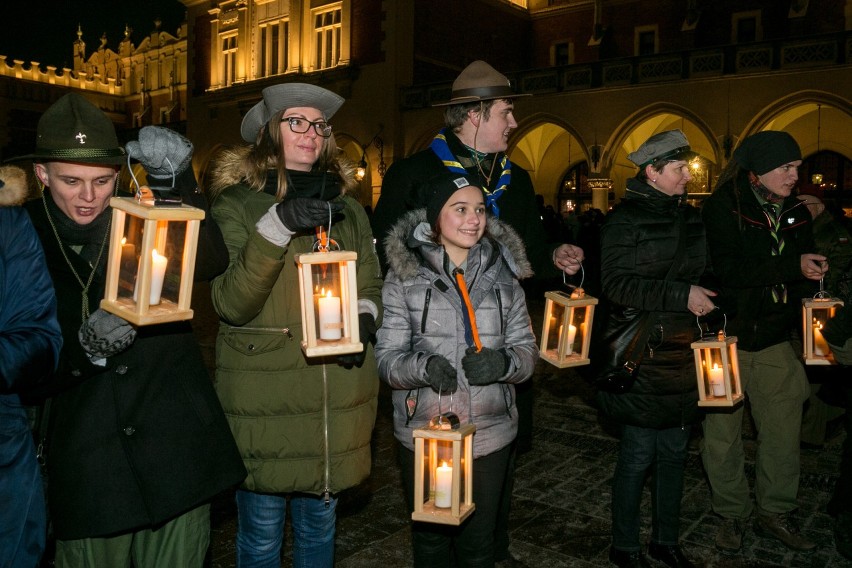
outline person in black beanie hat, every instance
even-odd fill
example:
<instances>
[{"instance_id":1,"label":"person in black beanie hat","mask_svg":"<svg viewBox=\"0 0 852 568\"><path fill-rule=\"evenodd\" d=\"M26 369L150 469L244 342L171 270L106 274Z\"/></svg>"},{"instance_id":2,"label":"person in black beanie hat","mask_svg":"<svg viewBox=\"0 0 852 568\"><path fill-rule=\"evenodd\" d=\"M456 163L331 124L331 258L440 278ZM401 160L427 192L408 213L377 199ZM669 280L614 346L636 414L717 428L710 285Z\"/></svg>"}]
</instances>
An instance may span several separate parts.
<instances>
[{"instance_id":1,"label":"person in black beanie hat","mask_svg":"<svg viewBox=\"0 0 852 568\"><path fill-rule=\"evenodd\" d=\"M778 540L794 551L813 551L817 544L799 532L795 516L800 469L799 442L803 404L809 395L809 386L800 357L790 340L799 324L800 298L813 296L817 282L827 270L826 256L815 254L810 212L794 194L801 158L799 146L787 132L765 130L744 139L721 174L715 192L703 203L702 212L713 269L725 296L736 298L736 314L728 321L727 334L737 336L742 388L749 398L758 433L759 445L754 487L757 510L752 527L758 536ZM744 469L742 433L743 407L731 413L708 412L704 425L703 463L711 486L713 510L724 519L715 540L716 547L727 552L739 551L745 526L754 509Z\"/></svg>"},{"instance_id":2,"label":"person in black beanie hat","mask_svg":"<svg viewBox=\"0 0 852 568\"><path fill-rule=\"evenodd\" d=\"M431 177L419 189L423 208L408 212L396 223L384 242L390 267L382 292L384 310L383 323L378 332L376 350L380 377L393 389L394 433L399 445L397 454L409 508L414 506L414 447L412 430L426 427L439 413L455 413L462 424L476 423L473 445L473 497L476 512L458 527L419 522L412 525L412 545L415 568L449 568L454 551L458 566L495 567L499 533L497 529L501 504L514 472L510 462L519 419L514 386L530 379L539 354L519 280L532 272L522 240L511 227L493 216L487 216L482 188L470 176L450 171Z\"/></svg>"},{"instance_id":3,"label":"person in black beanie hat","mask_svg":"<svg viewBox=\"0 0 852 568\"><path fill-rule=\"evenodd\" d=\"M202 567L209 542L210 499L244 479L245 471L189 322L152 325L137 329L121 318L97 308L104 295L111 216L110 199L116 194L120 167L128 160L109 117L79 93L68 93L56 101L38 121L36 149L29 157L42 194L25 205L44 249L57 300L57 315L63 338L58 369L37 391L28 393L30 403L50 398L47 460L49 513L57 543L55 563L58 568L94 567L115 568L173 566ZM176 165L190 170L191 143L181 140L177 146L164 145L162 154ZM162 140L183 137L146 126L139 135ZM133 154L152 175L158 173L148 150Z\"/></svg>"}]
</instances>

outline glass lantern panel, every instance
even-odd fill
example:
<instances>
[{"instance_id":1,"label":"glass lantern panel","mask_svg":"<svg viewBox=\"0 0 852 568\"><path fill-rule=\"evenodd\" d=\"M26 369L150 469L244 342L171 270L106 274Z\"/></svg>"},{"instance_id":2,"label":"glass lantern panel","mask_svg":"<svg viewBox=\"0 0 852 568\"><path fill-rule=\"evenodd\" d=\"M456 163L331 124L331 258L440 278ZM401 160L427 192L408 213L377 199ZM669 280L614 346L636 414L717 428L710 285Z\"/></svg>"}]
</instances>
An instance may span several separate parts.
<instances>
[{"instance_id":1,"label":"glass lantern panel","mask_svg":"<svg viewBox=\"0 0 852 568\"><path fill-rule=\"evenodd\" d=\"M336 263L319 263L311 265L311 276L314 298L314 314L320 340L327 341L333 341L340 340L343 335L343 325L341 300L343 287L340 265Z\"/></svg>"},{"instance_id":2,"label":"glass lantern panel","mask_svg":"<svg viewBox=\"0 0 852 568\"><path fill-rule=\"evenodd\" d=\"M154 231L153 248L150 260L150 291L148 301L148 305L179 304L180 289L187 225L187 221L145 220L129 215L125 219L124 233L122 237L117 298L136 304L139 300L138 294L142 265L142 256L147 231Z\"/></svg>"},{"instance_id":3,"label":"glass lantern panel","mask_svg":"<svg viewBox=\"0 0 852 568\"><path fill-rule=\"evenodd\" d=\"M830 348L822 335L822 331L826 323L834 316L835 306L819 307L812 307L812 319L811 323L813 330L813 354L817 356L828 356L830 353Z\"/></svg>"},{"instance_id":4,"label":"glass lantern panel","mask_svg":"<svg viewBox=\"0 0 852 568\"><path fill-rule=\"evenodd\" d=\"M551 315L548 322L548 329L546 351L556 356L558 352L559 343L563 332L566 312L566 307L553 301L551 309Z\"/></svg>"}]
</instances>

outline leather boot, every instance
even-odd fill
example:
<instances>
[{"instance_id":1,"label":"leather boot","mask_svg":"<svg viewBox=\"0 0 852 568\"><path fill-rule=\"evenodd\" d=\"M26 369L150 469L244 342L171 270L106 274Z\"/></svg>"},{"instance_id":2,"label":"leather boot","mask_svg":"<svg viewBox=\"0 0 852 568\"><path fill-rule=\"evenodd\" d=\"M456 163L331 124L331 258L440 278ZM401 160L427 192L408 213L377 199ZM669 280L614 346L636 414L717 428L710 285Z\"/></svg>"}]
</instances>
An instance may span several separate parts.
<instances>
[{"instance_id":1,"label":"leather boot","mask_svg":"<svg viewBox=\"0 0 852 568\"><path fill-rule=\"evenodd\" d=\"M795 551L806 552L812 551L816 548L816 544L800 535L798 524L790 513L782 514L758 514L754 522L754 530L757 535L766 538L772 538L778 540L790 549Z\"/></svg>"}]
</instances>

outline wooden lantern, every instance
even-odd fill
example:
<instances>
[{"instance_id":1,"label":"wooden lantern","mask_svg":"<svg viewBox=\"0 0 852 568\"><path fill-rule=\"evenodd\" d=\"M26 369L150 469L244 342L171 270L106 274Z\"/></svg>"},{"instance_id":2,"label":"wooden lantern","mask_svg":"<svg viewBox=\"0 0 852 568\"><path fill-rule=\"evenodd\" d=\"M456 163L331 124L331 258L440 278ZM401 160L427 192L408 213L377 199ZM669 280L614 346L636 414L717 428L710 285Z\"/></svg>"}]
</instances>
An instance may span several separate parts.
<instances>
[{"instance_id":1,"label":"wooden lantern","mask_svg":"<svg viewBox=\"0 0 852 568\"><path fill-rule=\"evenodd\" d=\"M415 444L414 499L414 509L411 520L459 526L475 509L472 492L473 488L473 435L475 431L475 425L469 424L454 429L428 428L414 430L413 435Z\"/></svg>"},{"instance_id":2,"label":"wooden lantern","mask_svg":"<svg viewBox=\"0 0 852 568\"><path fill-rule=\"evenodd\" d=\"M717 336L712 336L704 338L691 344L694 354L699 397L698 406L708 406L731 407L743 401L743 396L738 363L736 344L737 340L736 336L726 336L724 331L719 331Z\"/></svg>"},{"instance_id":3,"label":"wooden lantern","mask_svg":"<svg viewBox=\"0 0 852 568\"><path fill-rule=\"evenodd\" d=\"M349 251L327 251L300 254L295 257L298 266L303 330L302 350L307 357L315 357L362 352L364 347L359 338L356 266L357 253Z\"/></svg>"},{"instance_id":4,"label":"wooden lantern","mask_svg":"<svg viewBox=\"0 0 852 568\"><path fill-rule=\"evenodd\" d=\"M586 295L582 288L577 288L570 294L560 291L550 291L545 293L545 312L541 337L540 352L542 358L556 367L563 368L589 364L589 352L595 306L599 302L596 298Z\"/></svg>"},{"instance_id":5,"label":"wooden lantern","mask_svg":"<svg viewBox=\"0 0 852 568\"><path fill-rule=\"evenodd\" d=\"M206 217L203 210L185 205L161 207L151 205L151 201L142 202L133 198L111 197L112 217L105 295L99 307L139 326L192 319L194 313L190 307L200 222Z\"/></svg>"},{"instance_id":6,"label":"wooden lantern","mask_svg":"<svg viewBox=\"0 0 852 568\"><path fill-rule=\"evenodd\" d=\"M803 330L802 337L804 362L808 365L831 365L836 364L828 344L822 335L822 328L829 319L833 317L837 308L845 305L842 300L829 297L810 298L802 299L803 309Z\"/></svg>"}]
</instances>

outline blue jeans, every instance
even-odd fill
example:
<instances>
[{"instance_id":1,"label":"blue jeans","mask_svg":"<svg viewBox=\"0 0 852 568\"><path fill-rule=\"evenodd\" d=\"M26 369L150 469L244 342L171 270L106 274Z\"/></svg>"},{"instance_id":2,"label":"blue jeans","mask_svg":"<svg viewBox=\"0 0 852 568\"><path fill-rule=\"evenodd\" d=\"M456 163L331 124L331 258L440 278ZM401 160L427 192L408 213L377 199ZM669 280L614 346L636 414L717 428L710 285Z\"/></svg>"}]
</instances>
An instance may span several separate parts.
<instances>
[{"instance_id":1,"label":"blue jeans","mask_svg":"<svg viewBox=\"0 0 852 568\"><path fill-rule=\"evenodd\" d=\"M652 526L651 541L662 545L677 545L679 541L679 518L683 484L683 474L690 427L681 428L655 429L624 425L620 443L618 459L613 480L612 505L612 527L613 547L620 550L635 552L641 550L640 535L640 504L646 477L650 469L652 477L651 491L652 503Z\"/></svg>"},{"instance_id":2,"label":"blue jeans","mask_svg":"<svg viewBox=\"0 0 852 568\"><path fill-rule=\"evenodd\" d=\"M288 495L259 493L238 489L236 496L238 515L238 526L236 540L238 568L279 568L282 548ZM332 568L334 561L334 545L337 499L333 497L327 505L323 497L299 493L289 494L290 510L293 535L293 568Z\"/></svg>"}]
</instances>

